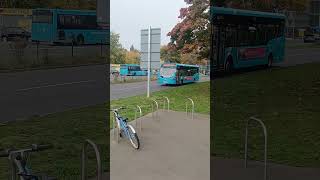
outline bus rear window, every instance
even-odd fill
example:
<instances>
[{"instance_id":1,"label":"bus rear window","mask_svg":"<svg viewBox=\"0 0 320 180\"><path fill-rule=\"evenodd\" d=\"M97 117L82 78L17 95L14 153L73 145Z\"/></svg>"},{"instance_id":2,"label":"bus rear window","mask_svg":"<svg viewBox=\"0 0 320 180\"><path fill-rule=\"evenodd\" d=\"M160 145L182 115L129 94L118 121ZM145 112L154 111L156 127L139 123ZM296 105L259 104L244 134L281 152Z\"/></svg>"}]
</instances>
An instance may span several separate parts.
<instances>
[{"instance_id":1,"label":"bus rear window","mask_svg":"<svg viewBox=\"0 0 320 180\"><path fill-rule=\"evenodd\" d=\"M34 10L33 13L32 18L32 22L35 23L45 23L52 24L52 16L53 16L51 11L47 10Z\"/></svg>"}]
</instances>

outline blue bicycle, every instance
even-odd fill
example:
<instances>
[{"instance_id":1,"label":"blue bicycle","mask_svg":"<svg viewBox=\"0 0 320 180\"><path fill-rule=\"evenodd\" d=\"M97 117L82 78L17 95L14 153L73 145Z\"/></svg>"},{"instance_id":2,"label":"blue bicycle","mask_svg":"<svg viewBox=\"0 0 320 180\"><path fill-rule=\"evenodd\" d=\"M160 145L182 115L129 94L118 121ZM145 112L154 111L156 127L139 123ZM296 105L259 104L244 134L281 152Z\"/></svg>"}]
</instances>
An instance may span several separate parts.
<instances>
[{"instance_id":1,"label":"blue bicycle","mask_svg":"<svg viewBox=\"0 0 320 180\"><path fill-rule=\"evenodd\" d=\"M114 109L110 110L114 113L115 119L117 123L116 123L120 133L119 134L120 137L124 137L128 138L131 144L135 149L139 149L140 147L140 142L137 134L133 127L127 122L128 118L124 118L120 116L119 111L126 108L121 107L117 109Z\"/></svg>"},{"instance_id":2,"label":"blue bicycle","mask_svg":"<svg viewBox=\"0 0 320 180\"><path fill-rule=\"evenodd\" d=\"M18 176L18 180L57 180L57 178L47 176L46 174L34 174L32 171L28 162L30 159L30 153L35 152L37 152L45 150L52 148L52 146L50 145L42 145L32 144L32 147L24 149L9 149L5 150L2 152L0 152L0 157L7 157L9 160L11 167L11 174L9 179L12 180L16 180Z\"/></svg>"}]
</instances>

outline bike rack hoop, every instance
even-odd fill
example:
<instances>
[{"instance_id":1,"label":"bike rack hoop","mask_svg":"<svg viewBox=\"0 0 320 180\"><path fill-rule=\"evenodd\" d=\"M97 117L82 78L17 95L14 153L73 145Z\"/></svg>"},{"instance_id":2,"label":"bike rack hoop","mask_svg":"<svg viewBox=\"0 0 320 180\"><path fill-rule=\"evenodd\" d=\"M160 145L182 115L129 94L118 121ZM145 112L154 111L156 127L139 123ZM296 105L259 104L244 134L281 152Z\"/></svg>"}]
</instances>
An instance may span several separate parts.
<instances>
[{"instance_id":1,"label":"bike rack hoop","mask_svg":"<svg viewBox=\"0 0 320 180\"><path fill-rule=\"evenodd\" d=\"M249 124L251 121L255 121L259 123L261 126L263 130L264 136L264 180L267 180L267 130L265 124L259 119L254 117L250 117L246 124L246 128L245 141L245 168L247 168L247 164L248 148L248 128Z\"/></svg>"},{"instance_id":2,"label":"bike rack hoop","mask_svg":"<svg viewBox=\"0 0 320 180\"><path fill-rule=\"evenodd\" d=\"M194 112L195 106L194 102L191 98L187 98L188 101L186 101L186 114L188 117L188 102L191 102L191 106L192 106L191 112L192 120L194 119Z\"/></svg>"},{"instance_id":3,"label":"bike rack hoop","mask_svg":"<svg viewBox=\"0 0 320 180\"><path fill-rule=\"evenodd\" d=\"M142 120L141 119L142 115L142 111L141 106L137 105L136 107L135 114L135 119L136 127L138 127L137 112L139 112L140 123L139 124L140 124L139 128L141 133L142 129Z\"/></svg>"},{"instance_id":4,"label":"bike rack hoop","mask_svg":"<svg viewBox=\"0 0 320 180\"><path fill-rule=\"evenodd\" d=\"M97 165L97 180L102 180L102 170L101 159L100 152L96 144L92 141L88 139L84 142L82 150L81 163L81 180L87 180L87 173L86 168L88 156L87 155L87 148L89 145L94 149L96 157Z\"/></svg>"},{"instance_id":5,"label":"bike rack hoop","mask_svg":"<svg viewBox=\"0 0 320 180\"><path fill-rule=\"evenodd\" d=\"M156 113L156 118L158 118L158 114L159 106L158 102L155 100L153 99L151 100L152 102L151 106L152 104L152 114L153 120L155 118L154 113ZM154 112L154 103L156 106L156 112Z\"/></svg>"},{"instance_id":6,"label":"bike rack hoop","mask_svg":"<svg viewBox=\"0 0 320 180\"><path fill-rule=\"evenodd\" d=\"M166 101L164 101L164 108L163 106L164 110L166 109L165 106L167 101L167 111L171 110L170 109L170 101L168 97L164 96L162 97L165 98Z\"/></svg>"}]
</instances>

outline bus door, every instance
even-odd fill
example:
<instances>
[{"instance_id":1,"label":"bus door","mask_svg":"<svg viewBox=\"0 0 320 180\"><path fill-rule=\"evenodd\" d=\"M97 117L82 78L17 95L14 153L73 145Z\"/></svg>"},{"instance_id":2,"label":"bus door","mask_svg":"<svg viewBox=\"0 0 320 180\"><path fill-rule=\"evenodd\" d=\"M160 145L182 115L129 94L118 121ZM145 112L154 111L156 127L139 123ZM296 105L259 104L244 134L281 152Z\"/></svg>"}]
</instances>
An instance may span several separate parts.
<instances>
[{"instance_id":1,"label":"bus door","mask_svg":"<svg viewBox=\"0 0 320 180\"><path fill-rule=\"evenodd\" d=\"M216 28L216 39L215 43L216 55L215 65L218 70L222 69L224 68L225 50L225 27L221 26L220 26Z\"/></svg>"}]
</instances>

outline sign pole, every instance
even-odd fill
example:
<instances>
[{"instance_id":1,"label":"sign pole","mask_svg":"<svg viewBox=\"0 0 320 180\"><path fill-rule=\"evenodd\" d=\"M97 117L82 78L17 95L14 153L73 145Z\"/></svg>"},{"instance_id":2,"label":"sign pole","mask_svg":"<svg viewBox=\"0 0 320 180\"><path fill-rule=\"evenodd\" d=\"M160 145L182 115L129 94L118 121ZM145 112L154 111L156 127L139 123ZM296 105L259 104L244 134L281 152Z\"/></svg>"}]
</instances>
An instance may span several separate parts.
<instances>
[{"instance_id":1,"label":"sign pole","mask_svg":"<svg viewBox=\"0 0 320 180\"><path fill-rule=\"evenodd\" d=\"M150 71L151 65L151 26L149 26L148 35L148 73L147 88L147 96L149 99L150 95L150 85L151 69Z\"/></svg>"}]
</instances>

